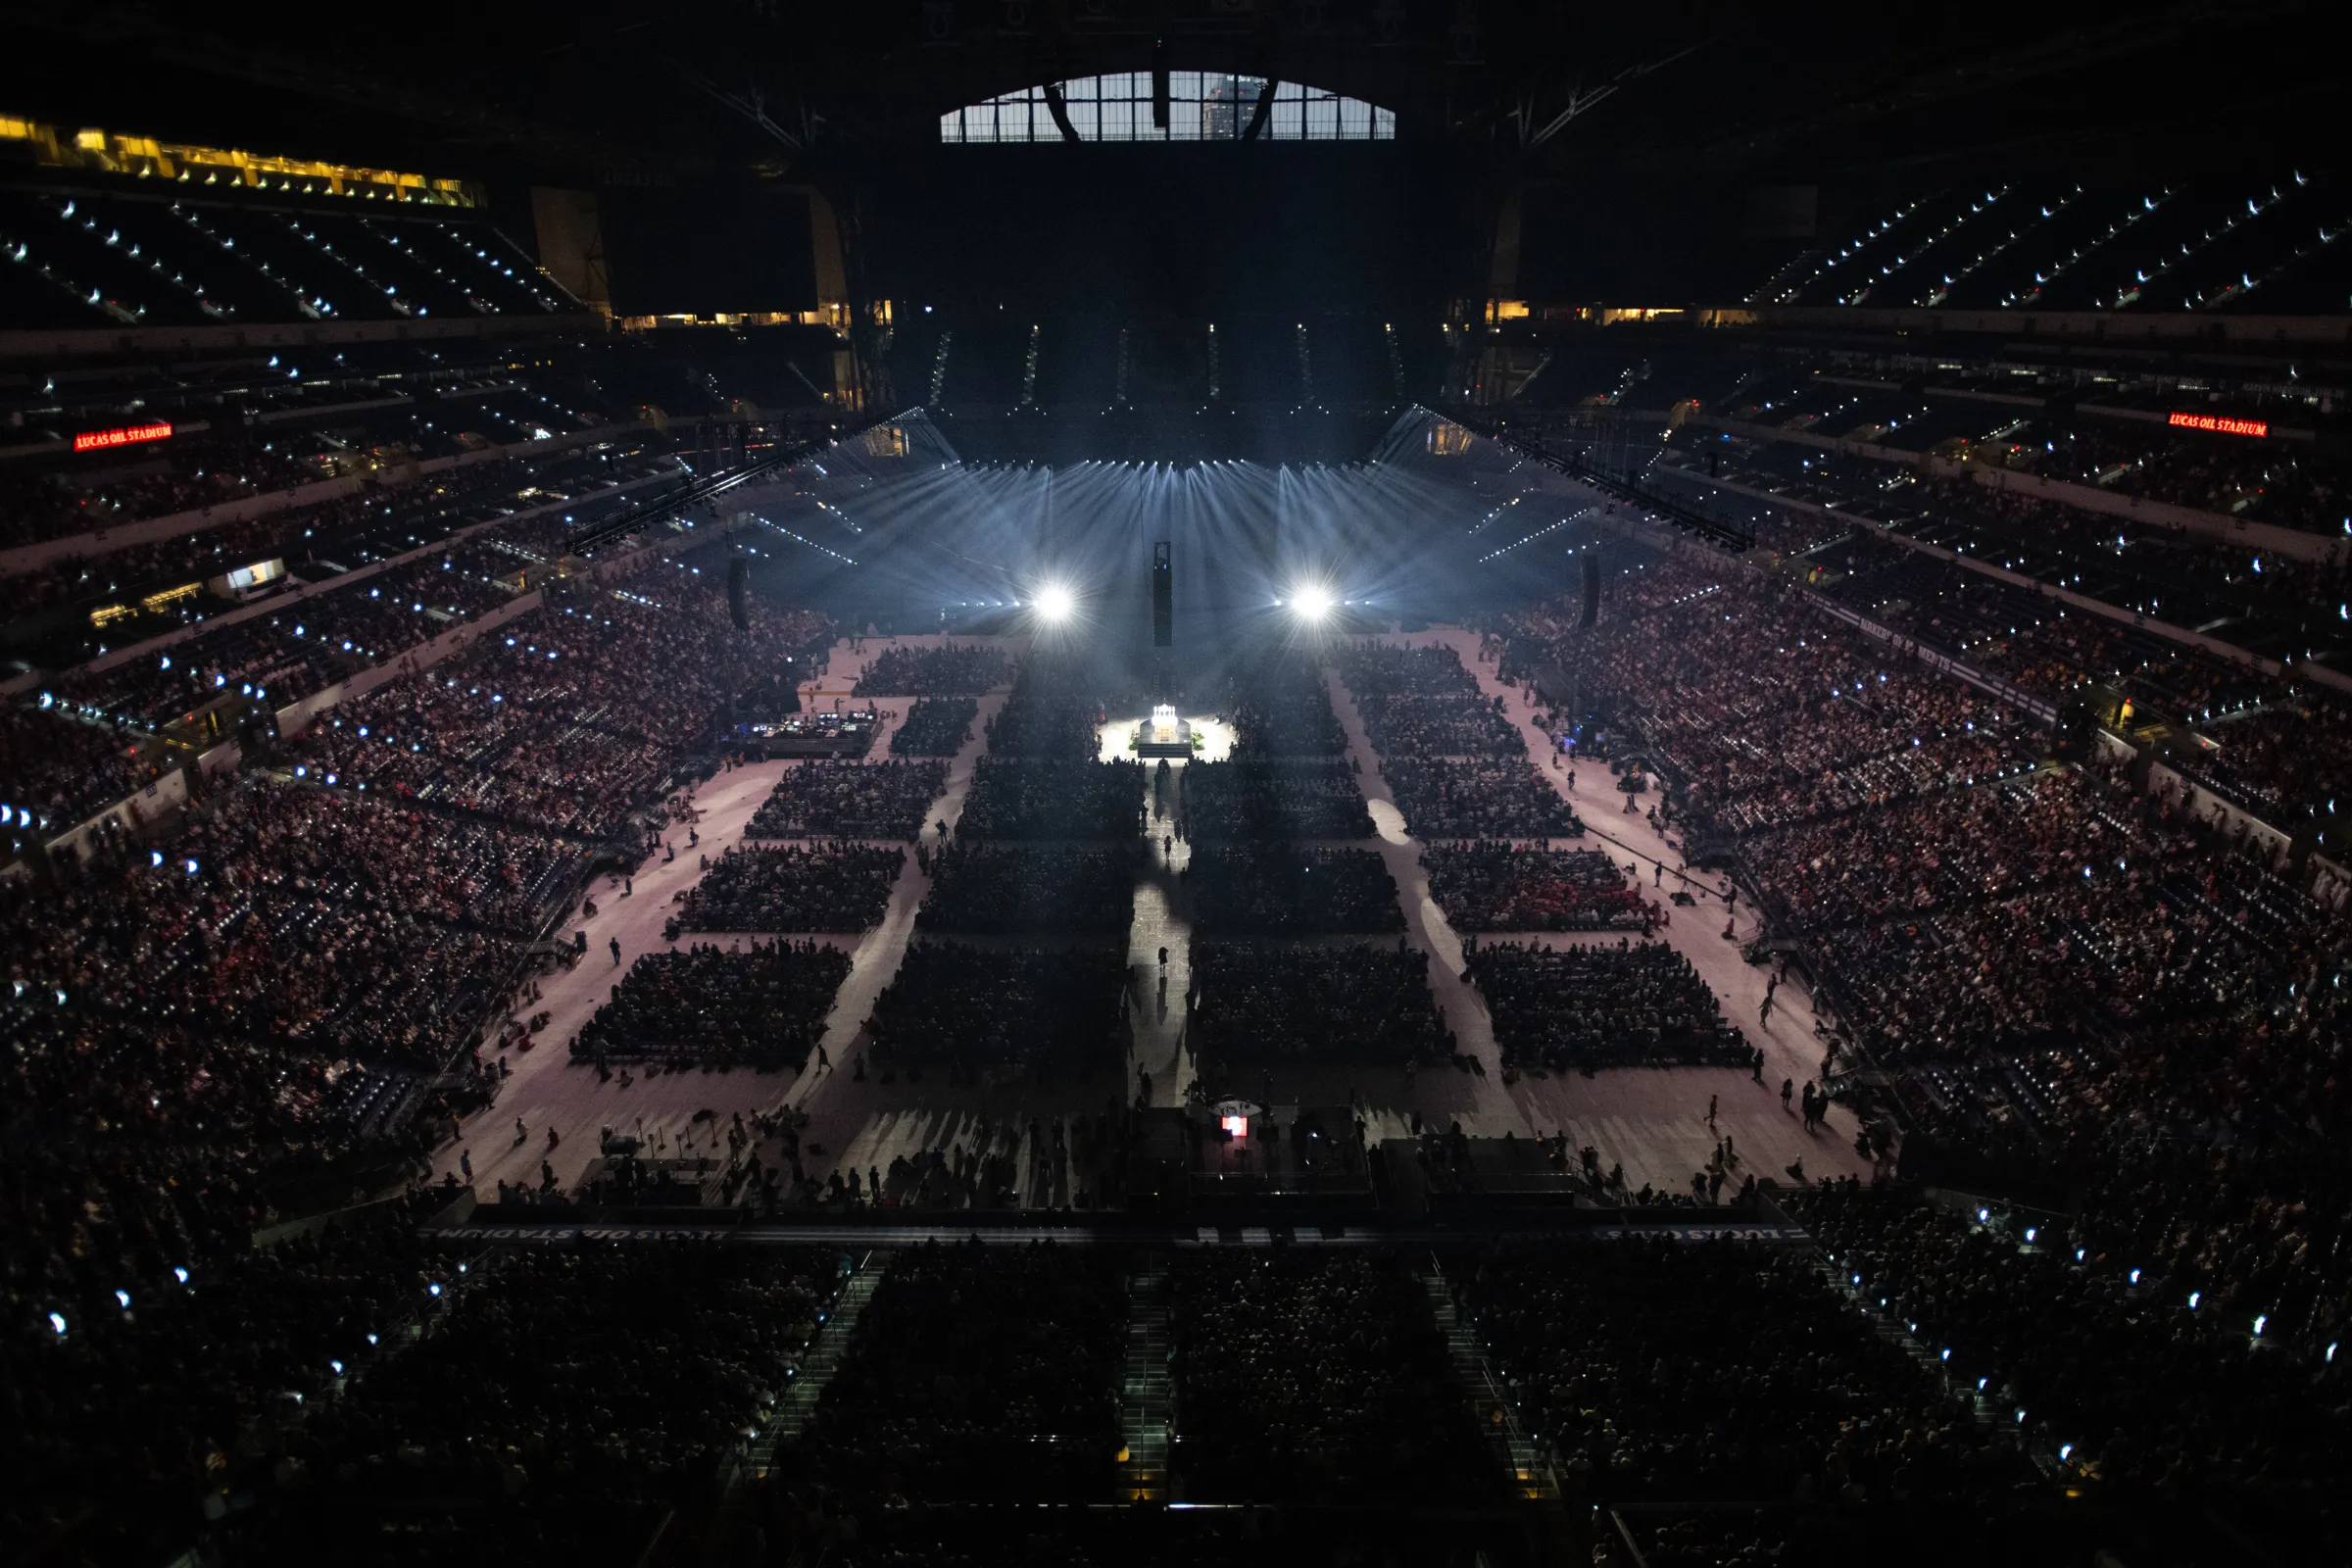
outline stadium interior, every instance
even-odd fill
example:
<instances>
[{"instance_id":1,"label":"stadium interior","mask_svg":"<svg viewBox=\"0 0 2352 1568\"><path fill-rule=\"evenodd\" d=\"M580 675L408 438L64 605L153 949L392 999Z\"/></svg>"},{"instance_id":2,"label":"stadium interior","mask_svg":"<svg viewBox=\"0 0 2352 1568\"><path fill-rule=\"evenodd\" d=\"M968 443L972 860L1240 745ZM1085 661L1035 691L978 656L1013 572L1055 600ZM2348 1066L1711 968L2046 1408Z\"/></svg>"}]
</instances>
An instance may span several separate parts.
<instances>
[{"instance_id":1,"label":"stadium interior","mask_svg":"<svg viewBox=\"0 0 2352 1568\"><path fill-rule=\"evenodd\" d=\"M2352 1556L2352 1179L2330 1154L2352 1111L2352 192L2341 151L2347 67L2311 3L1574 8L1513 0L710 0L190 12L9 4L0 78L0 1563L98 1568L1299 1565L1636 1568L2275 1568Z\"/></svg>"}]
</instances>

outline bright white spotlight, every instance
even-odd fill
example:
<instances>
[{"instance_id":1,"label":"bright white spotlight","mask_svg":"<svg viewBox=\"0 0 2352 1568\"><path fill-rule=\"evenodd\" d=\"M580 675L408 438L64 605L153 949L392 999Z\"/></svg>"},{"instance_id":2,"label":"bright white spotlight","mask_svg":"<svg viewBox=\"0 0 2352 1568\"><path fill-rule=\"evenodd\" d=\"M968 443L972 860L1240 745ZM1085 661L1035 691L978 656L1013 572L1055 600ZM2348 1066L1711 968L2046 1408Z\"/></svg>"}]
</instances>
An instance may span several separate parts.
<instances>
[{"instance_id":1,"label":"bright white spotlight","mask_svg":"<svg viewBox=\"0 0 2352 1568\"><path fill-rule=\"evenodd\" d=\"M1076 597L1068 587L1058 584L1051 584L1040 588L1033 603L1040 618L1049 623L1057 623L1068 620L1076 611Z\"/></svg>"},{"instance_id":2,"label":"bright white spotlight","mask_svg":"<svg viewBox=\"0 0 2352 1568\"><path fill-rule=\"evenodd\" d=\"M1291 601L1292 608L1302 618L1309 621L1320 621L1331 612L1334 602L1329 592L1317 586L1307 585L1296 589Z\"/></svg>"}]
</instances>

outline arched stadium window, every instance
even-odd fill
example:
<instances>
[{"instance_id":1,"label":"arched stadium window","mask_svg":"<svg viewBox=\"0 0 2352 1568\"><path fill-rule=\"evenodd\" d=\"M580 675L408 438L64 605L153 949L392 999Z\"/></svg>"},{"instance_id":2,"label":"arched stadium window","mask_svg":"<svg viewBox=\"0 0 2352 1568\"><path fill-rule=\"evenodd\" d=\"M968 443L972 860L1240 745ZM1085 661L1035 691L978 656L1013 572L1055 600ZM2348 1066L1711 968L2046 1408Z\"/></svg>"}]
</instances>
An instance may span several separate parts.
<instances>
[{"instance_id":1,"label":"arched stadium window","mask_svg":"<svg viewBox=\"0 0 2352 1568\"><path fill-rule=\"evenodd\" d=\"M1164 129L1152 124L1152 76L1147 73L1114 74L1074 79L1058 84L1072 127L1083 141L1235 141L1243 138L1266 85L1265 78L1215 73L1170 72L1168 124ZM1294 82L1278 81L1261 139L1285 141L1362 141L1395 139L1396 112L1363 101ZM1043 86L1032 86L941 116L941 138L944 143L1054 143L1063 139L1052 117Z\"/></svg>"}]
</instances>

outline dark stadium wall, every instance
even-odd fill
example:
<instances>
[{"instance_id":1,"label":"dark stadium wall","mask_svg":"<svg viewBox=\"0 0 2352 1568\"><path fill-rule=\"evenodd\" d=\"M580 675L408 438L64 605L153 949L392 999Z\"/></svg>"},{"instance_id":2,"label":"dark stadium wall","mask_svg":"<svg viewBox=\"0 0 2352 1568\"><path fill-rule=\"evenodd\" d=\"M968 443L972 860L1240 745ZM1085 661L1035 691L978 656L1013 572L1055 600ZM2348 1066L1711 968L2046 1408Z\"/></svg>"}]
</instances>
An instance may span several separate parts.
<instances>
[{"instance_id":1,"label":"dark stadium wall","mask_svg":"<svg viewBox=\"0 0 2352 1568\"><path fill-rule=\"evenodd\" d=\"M881 294L919 304L1073 313L1117 319L1163 316L1205 320L1238 311L1373 311L1437 318L1446 299L1461 292L1471 255L1469 204L1445 156L1402 141L1364 144L1045 145L936 148L875 191L870 241Z\"/></svg>"},{"instance_id":2,"label":"dark stadium wall","mask_svg":"<svg viewBox=\"0 0 2352 1568\"><path fill-rule=\"evenodd\" d=\"M801 313L818 308L809 199L803 193L721 186L659 188L617 186L602 191L600 211L612 308L623 316Z\"/></svg>"},{"instance_id":3,"label":"dark stadium wall","mask_svg":"<svg viewBox=\"0 0 2352 1568\"><path fill-rule=\"evenodd\" d=\"M1517 296L1536 303L1604 304L1615 307L1676 306L1691 303L1736 303L1788 256L1812 243L1810 232L1818 223L1818 205L1796 193L1813 187L1710 185L1691 182L1594 180L1531 186L1524 199Z\"/></svg>"}]
</instances>

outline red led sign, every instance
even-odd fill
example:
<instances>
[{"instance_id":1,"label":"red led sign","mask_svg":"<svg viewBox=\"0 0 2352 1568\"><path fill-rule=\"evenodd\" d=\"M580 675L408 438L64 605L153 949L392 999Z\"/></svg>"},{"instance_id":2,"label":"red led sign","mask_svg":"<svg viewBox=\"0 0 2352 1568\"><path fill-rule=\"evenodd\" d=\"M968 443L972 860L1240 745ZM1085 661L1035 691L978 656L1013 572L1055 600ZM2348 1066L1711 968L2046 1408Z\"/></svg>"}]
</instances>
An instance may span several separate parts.
<instances>
[{"instance_id":1,"label":"red led sign","mask_svg":"<svg viewBox=\"0 0 2352 1568\"><path fill-rule=\"evenodd\" d=\"M2170 413L2168 421L2171 426L2203 431L2253 437L2265 437L2268 430L2267 421L2180 412Z\"/></svg>"},{"instance_id":2,"label":"red led sign","mask_svg":"<svg viewBox=\"0 0 2352 1568\"><path fill-rule=\"evenodd\" d=\"M168 438L174 432L171 422L158 420L151 423L79 433L74 437L74 451L80 452L156 441Z\"/></svg>"}]
</instances>

